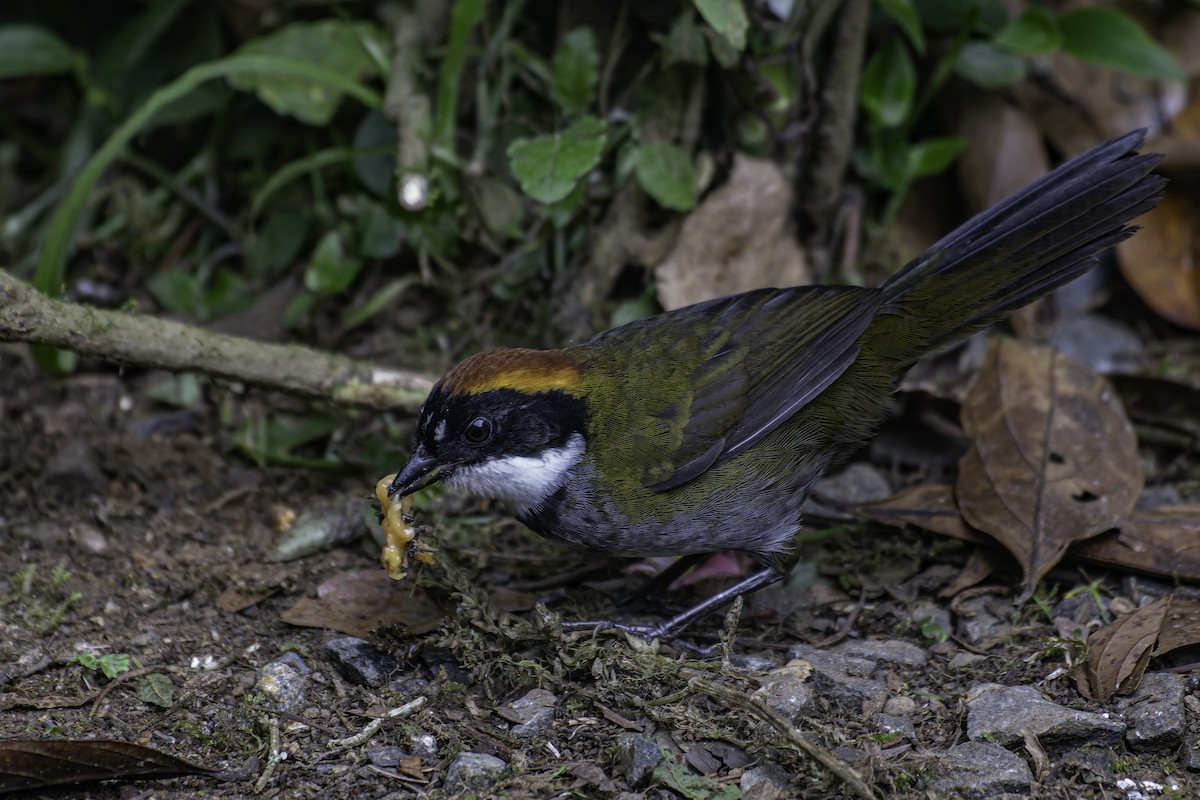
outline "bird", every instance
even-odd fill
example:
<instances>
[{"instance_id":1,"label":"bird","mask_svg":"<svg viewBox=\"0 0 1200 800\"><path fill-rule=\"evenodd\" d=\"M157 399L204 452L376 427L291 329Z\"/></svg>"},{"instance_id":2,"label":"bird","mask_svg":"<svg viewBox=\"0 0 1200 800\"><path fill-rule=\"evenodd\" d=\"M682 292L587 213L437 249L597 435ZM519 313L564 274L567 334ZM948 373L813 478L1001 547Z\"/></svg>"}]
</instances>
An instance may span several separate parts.
<instances>
[{"instance_id":1,"label":"bird","mask_svg":"<svg viewBox=\"0 0 1200 800\"><path fill-rule=\"evenodd\" d=\"M611 329L563 349L496 348L472 355L437 381L418 413L412 452L387 489L389 496L406 496L439 481L453 489L500 501L516 518L537 533L600 554L636 557L672 555L693 558L724 550L747 551L760 566L752 575L655 625L621 625L606 620L563 623L567 631L613 626L646 639L674 640L690 624L743 596L784 579L799 560L795 545L804 501L822 475L868 442L888 415L899 381L920 358L943 350L1090 270L1104 251L1133 234L1132 220L1157 205L1166 180L1151 173L1162 156L1139 153L1146 132L1136 130L1074 157L945 236L877 287L819 285L751 290L662 313Z\"/></svg>"}]
</instances>

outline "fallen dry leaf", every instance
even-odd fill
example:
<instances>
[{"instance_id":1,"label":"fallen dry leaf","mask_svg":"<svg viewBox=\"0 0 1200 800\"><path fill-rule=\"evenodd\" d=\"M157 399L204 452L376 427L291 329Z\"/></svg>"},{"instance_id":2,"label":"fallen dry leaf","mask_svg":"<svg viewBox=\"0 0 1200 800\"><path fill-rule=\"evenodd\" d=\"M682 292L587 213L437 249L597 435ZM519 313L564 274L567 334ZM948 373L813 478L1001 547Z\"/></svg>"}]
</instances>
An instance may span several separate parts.
<instances>
[{"instance_id":1,"label":"fallen dry leaf","mask_svg":"<svg viewBox=\"0 0 1200 800\"><path fill-rule=\"evenodd\" d=\"M1025 574L1025 597L1032 594L1038 581L1060 560L1069 545L1123 524L1132 509L1143 484L1133 429L1108 382L1085 366L1050 348L999 336L992 341L984 368L963 404L962 425L974 444L960 462L955 495L966 523L991 535L1016 557Z\"/></svg>"},{"instance_id":2,"label":"fallen dry leaf","mask_svg":"<svg viewBox=\"0 0 1200 800\"><path fill-rule=\"evenodd\" d=\"M1108 376L1121 396L1123 404L1132 419L1183 433L1195 438L1200 438L1200 388L1170 379L1138 375L1121 374Z\"/></svg>"},{"instance_id":3,"label":"fallen dry leaf","mask_svg":"<svg viewBox=\"0 0 1200 800\"><path fill-rule=\"evenodd\" d=\"M1200 600L1192 599L1173 599L1165 616L1157 646L1151 655L1157 658L1179 648L1195 646L1200 643Z\"/></svg>"},{"instance_id":4,"label":"fallen dry leaf","mask_svg":"<svg viewBox=\"0 0 1200 800\"><path fill-rule=\"evenodd\" d=\"M920 484L902 490L891 497L878 501L853 506L849 510L864 518L898 527L910 525L972 543L983 543L989 541L988 537L969 528L963 519L955 501L953 487L948 484Z\"/></svg>"},{"instance_id":5,"label":"fallen dry leaf","mask_svg":"<svg viewBox=\"0 0 1200 800\"><path fill-rule=\"evenodd\" d=\"M738 154L726 184L713 191L684 221L673 249L655 269L658 297L664 309L670 310L715 297L766 287L803 285L811 282L812 276L790 227L792 199L789 183L776 164Z\"/></svg>"},{"instance_id":6,"label":"fallen dry leaf","mask_svg":"<svg viewBox=\"0 0 1200 800\"><path fill-rule=\"evenodd\" d=\"M1147 509L1135 509L1119 529L1106 531L1091 539L1073 544L1068 551L1068 557L1095 564L1183 580L1200 581L1200 505L1186 505ZM988 543L992 539L968 525L956 506L953 487L948 484L925 484L908 488L884 500L848 508L859 517L898 527L910 525L974 544Z\"/></svg>"},{"instance_id":7,"label":"fallen dry leaf","mask_svg":"<svg viewBox=\"0 0 1200 800\"><path fill-rule=\"evenodd\" d=\"M1200 331L1200 266L1197 262L1200 251L1200 206L1183 190L1169 187L1156 208L1135 220L1142 228L1137 235L1121 243L1116 250L1118 261L1123 275L1138 294L1155 312L1175 324Z\"/></svg>"},{"instance_id":8,"label":"fallen dry leaf","mask_svg":"<svg viewBox=\"0 0 1200 800\"><path fill-rule=\"evenodd\" d=\"M1051 167L1041 133L1026 113L1010 104L998 93L973 91L964 87L950 111L955 114L954 133L971 142L971 146L956 162L956 172L971 213L977 213L997 203L1047 173Z\"/></svg>"},{"instance_id":9,"label":"fallen dry leaf","mask_svg":"<svg viewBox=\"0 0 1200 800\"><path fill-rule=\"evenodd\" d=\"M316 598L303 597L292 607L280 614L283 621L296 626L327 628L363 638L380 625L401 623L409 634L416 635L436 629L444 615L443 611L424 591L416 589L412 584L393 581L381 569L366 569L358 571L336 574L319 585Z\"/></svg>"},{"instance_id":10,"label":"fallen dry leaf","mask_svg":"<svg viewBox=\"0 0 1200 800\"><path fill-rule=\"evenodd\" d=\"M1089 699L1105 702L1117 694L1129 694L1137 688L1158 640L1171 603L1171 597L1165 597L1125 615L1097 630L1088 637L1089 658L1086 663L1075 670L1072 675L1080 692Z\"/></svg>"},{"instance_id":11,"label":"fallen dry leaf","mask_svg":"<svg viewBox=\"0 0 1200 800\"><path fill-rule=\"evenodd\" d=\"M0 793L39 789L51 786L119 778L156 778L199 774L218 775L216 771L201 767L145 746L115 740L62 740L6 739L0 742Z\"/></svg>"},{"instance_id":12,"label":"fallen dry leaf","mask_svg":"<svg viewBox=\"0 0 1200 800\"><path fill-rule=\"evenodd\" d=\"M1178 506L1149 509L1136 509L1120 528L1076 545L1071 550L1072 555L1099 564L1130 569L1171 578L1196 581L1200 579L1200 505L1189 504Z\"/></svg>"}]
</instances>

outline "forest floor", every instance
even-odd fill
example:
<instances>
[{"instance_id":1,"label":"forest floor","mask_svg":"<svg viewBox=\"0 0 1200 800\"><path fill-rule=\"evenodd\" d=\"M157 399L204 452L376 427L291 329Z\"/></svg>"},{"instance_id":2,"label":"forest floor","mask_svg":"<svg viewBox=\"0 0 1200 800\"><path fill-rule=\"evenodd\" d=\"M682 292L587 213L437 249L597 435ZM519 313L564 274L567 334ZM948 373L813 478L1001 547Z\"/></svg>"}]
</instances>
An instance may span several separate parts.
<instances>
[{"instance_id":1,"label":"forest floor","mask_svg":"<svg viewBox=\"0 0 1200 800\"><path fill-rule=\"evenodd\" d=\"M1187 769L1196 742L1194 680L1174 674L1157 712L1186 721L1157 743L1131 737L1129 705L1104 706L1084 700L1064 670L1063 618L1083 614L1094 595L1062 589L1039 615L996 593L953 604L935 593L966 562L966 549L930 535L859 526L825 540L794 581L749 602L725 654L705 659L673 646L647 647L615 635L562 635L553 621L607 609L604 592L632 588L640 577L544 542L501 518L461 515L449 523L426 511L441 548L434 565L401 586L380 578L378 547L368 536L291 561L274 560L278 518L370 498L376 476L255 465L232 453L215 407L165 411L145 396L146 375L103 372L58 379L41 376L14 350L0 351L0 738L51 741L106 739L142 745L224 773L153 780L139 777L27 792L35 797L446 797L472 793L485 797L852 797L847 784L796 746L801 736L859 775L881 797L938 797L976 783L979 792L1059 798L1155 796L1199 797L1200 779ZM1035 687L1039 695L1022 722L1027 736L1014 741L985 719L992 685ZM127 672L108 679L93 658L127 654ZM357 591L371 594L365 612L339 616L339 602ZM703 582L667 596L672 608L714 589ZM721 619L698 626L693 642L718 642ZM1114 575L1104 586L1108 597L1134 592L1129 579ZM364 632L372 645L355 651L346 631ZM340 629L312 627L324 612ZM1064 719L1094 724L1068 733ZM367 635L377 617L393 623ZM550 588L556 574L572 585Z\"/></svg>"}]
</instances>

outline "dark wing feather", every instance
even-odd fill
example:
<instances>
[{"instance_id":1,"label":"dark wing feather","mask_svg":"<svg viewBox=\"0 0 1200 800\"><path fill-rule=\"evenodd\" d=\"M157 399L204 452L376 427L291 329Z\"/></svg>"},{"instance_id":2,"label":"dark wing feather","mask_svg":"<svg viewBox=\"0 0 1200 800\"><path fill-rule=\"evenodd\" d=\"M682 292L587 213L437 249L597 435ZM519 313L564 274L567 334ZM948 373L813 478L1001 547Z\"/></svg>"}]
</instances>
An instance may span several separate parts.
<instances>
[{"instance_id":1,"label":"dark wing feather","mask_svg":"<svg viewBox=\"0 0 1200 800\"><path fill-rule=\"evenodd\" d=\"M679 487L751 447L810 402L843 373L859 354L855 343L883 302L879 290L850 287L798 287L759 290L711 301L610 331L583 345L583 349L604 339L606 352L641 352L657 362L656 369L663 379L655 386L654 407L646 411L656 423L629 448L642 455L642 484L657 492ZM634 380L633 366L613 365L618 374L626 368ZM627 340L615 348L617 338Z\"/></svg>"}]
</instances>

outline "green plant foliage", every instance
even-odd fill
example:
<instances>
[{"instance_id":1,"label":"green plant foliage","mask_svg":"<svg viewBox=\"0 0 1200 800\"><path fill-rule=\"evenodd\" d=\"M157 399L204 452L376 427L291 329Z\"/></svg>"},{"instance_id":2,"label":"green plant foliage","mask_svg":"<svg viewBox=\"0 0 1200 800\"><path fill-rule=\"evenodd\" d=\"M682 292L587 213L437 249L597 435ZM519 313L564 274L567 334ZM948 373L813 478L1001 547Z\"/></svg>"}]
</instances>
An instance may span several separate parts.
<instances>
[{"instance_id":1,"label":"green plant foliage","mask_svg":"<svg viewBox=\"0 0 1200 800\"><path fill-rule=\"evenodd\" d=\"M955 64L955 70L958 75L985 89L998 89L1012 84L1024 78L1026 73L1024 62L1017 56L989 42L980 40L967 42L962 49Z\"/></svg>"},{"instance_id":2,"label":"green plant foliage","mask_svg":"<svg viewBox=\"0 0 1200 800\"><path fill-rule=\"evenodd\" d=\"M960 137L939 137L921 141L911 146L908 151L906 172L909 180L936 174L944 170L963 152L970 146L969 141Z\"/></svg>"},{"instance_id":3,"label":"green plant foliage","mask_svg":"<svg viewBox=\"0 0 1200 800\"><path fill-rule=\"evenodd\" d=\"M356 259L347 257L343 241L339 231L330 231L321 238L313 252L309 266L305 272L305 287L313 293L331 295L344 291L353 282L361 267L361 262Z\"/></svg>"},{"instance_id":4,"label":"green plant foliage","mask_svg":"<svg viewBox=\"0 0 1200 800\"><path fill-rule=\"evenodd\" d=\"M580 179L599 163L607 139L605 123L595 118L585 116L561 132L528 139L518 139L509 146L508 153L512 170L525 193L539 202L546 204L555 203L567 197Z\"/></svg>"},{"instance_id":5,"label":"green plant foliage","mask_svg":"<svg viewBox=\"0 0 1200 800\"><path fill-rule=\"evenodd\" d=\"M1186 74L1174 57L1153 39L1134 20L1114 9L1106 8L1081 8L1063 14L1059 19L1063 49L1076 58L1110 67L1134 75L1154 80L1186 81Z\"/></svg>"},{"instance_id":6,"label":"green plant foliage","mask_svg":"<svg viewBox=\"0 0 1200 800\"><path fill-rule=\"evenodd\" d=\"M168 676L158 673L151 673L138 683L136 695L140 701L166 709L173 707L173 696L175 688L174 684Z\"/></svg>"},{"instance_id":7,"label":"green plant foliage","mask_svg":"<svg viewBox=\"0 0 1200 800\"><path fill-rule=\"evenodd\" d=\"M652 142L638 147L634 155L634 168L639 184L654 200L667 209L684 212L693 209L696 201L696 174L690 157L682 148L667 142Z\"/></svg>"},{"instance_id":8,"label":"green plant foliage","mask_svg":"<svg viewBox=\"0 0 1200 800\"><path fill-rule=\"evenodd\" d=\"M83 58L52 32L36 25L12 24L0 27L0 80L31 75L47 75L72 72L83 67Z\"/></svg>"},{"instance_id":9,"label":"green plant foliage","mask_svg":"<svg viewBox=\"0 0 1200 800\"><path fill-rule=\"evenodd\" d=\"M599 74L600 59L595 35L590 28L577 28L566 34L555 54L553 66L553 94L565 113L572 115L581 115L591 107Z\"/></svg>"},{"instance_id":10,"label":"green plant foliage","mask_svg":"<svg viewBox=\"0 0 1200 800\"><path fill-rule=\"evenodd\" d=\"M902 41L896 37L892 37L877 51L872 55L864 69L860 89L860 102L873 123L886 128L897 127L906 121L913 106L916 90L916 73L914 65Z\"/></svg>"},{"instance_id":11,"label":"green plant foliage","mask_svg":"<svg viewBox=\"0 0 1200 800\"><path fill-rule=\"evenodd\" d=\"M877 0L878 5L902 30L916 51L923 54L925 50L925 39L918 11L912 0Z\"/></svg>"},{"instance_id":12,"label":"green plant foliage","mask_svg":"<svg viewBox=\"0 0 1200 800\"><path fill-rule=\"evenodd\" d=\"M362 22L350 23L332 19L310 23L295 23L266 36L251 41L238 50L239 54L277 57L306 63L317 69L356 80L374 72L377 66L364 42L370 42L372 47L383 48L384 33L375 25ZM317 82L279 73L249 71L230 75L228 81L236 88L256 94L262 102L280 114L292 116L310 125L321 126L328 124L342 100L342 93L329 82Z\"/></svg>"},{"instance_id":13,"label":"green plant foliage","mask_svg":"<svg viewBox=\"0 0 1200 800\"><path fill-rule=\"evenodd\" d=\"M1062 36L1056 16L1048 9L1037 5L1024 11L1018 16L1010 21L994 38L994 43L1015 53L1032 56L1046 55L1058 49L1062 43Z\"/></svg>"},{"instance_id":14,"label":"green plant foliage","mask_svg":"<svg viewBox=\"0 0 1200 800\"><path fill-rule=\"evenodd\" d=\"M742 0L694 0L695 5L703 18L722 38L730 47L739 52L746 48L746 35L749 23Z\"/></svg>"},{"instance_id":15,"label":"green plant foliage","mask_svg":"<svg viewBox=\"0 0 1200 800\"><path fill-rule=\"evenodd\" d=\"M100 671L110 680L115 678L131 670L131 659L127 654L119 653L113 653L97 656L91 653L82 652L70 659L67 664L78 664L91 671Z\"/></svg>"}]
</instances>

